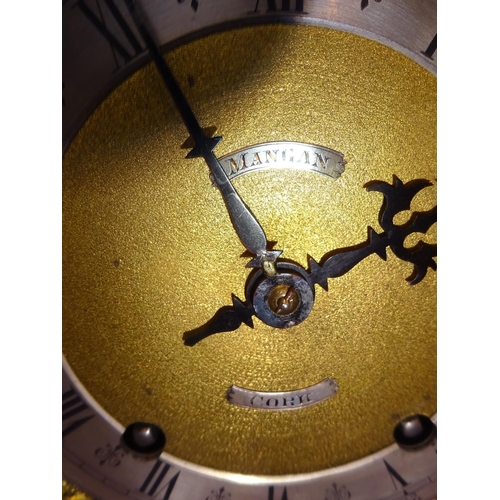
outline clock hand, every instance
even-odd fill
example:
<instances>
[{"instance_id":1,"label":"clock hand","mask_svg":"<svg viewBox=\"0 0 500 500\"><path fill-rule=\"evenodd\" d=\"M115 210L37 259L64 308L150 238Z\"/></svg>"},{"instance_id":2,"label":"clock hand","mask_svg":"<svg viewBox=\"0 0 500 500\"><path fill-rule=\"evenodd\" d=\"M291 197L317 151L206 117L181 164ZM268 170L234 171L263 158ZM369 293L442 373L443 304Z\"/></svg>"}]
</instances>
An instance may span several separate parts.
<instances>
[{"instance_id":1,"label":"clock hand","mask_svg":"<svg viewBox=\"0 0 500 500\"><path fill-rule=\"evenodd\" d=\"M233 305L220 308L209 321L200 327L184 333L183 337L185 346L193 346L200 341L214 334L237 330L243 323L252 328L254 327L252 316L256 315L259 319L270 326L281 328L287 328L299 323L305 319L311 310L314 300L314 284L305 269L296 263L279 261L276 265L278 272L272 276L267 276L262 268L254 271L248 278L245 289L245 303L233 294L232 296Z\"/></svg>"},{"instance_id":2,"label":"clock hand","mask_svg":"<svg viewBox=\"0 0 500 500\"><path fill-rule=\"evenodd\" d=\"M369 234L368 241L364 244L346 249L341 249L328 253L320 260L325 262L320 266L311 256L309 260L310 273L314 282L328 290L328 278L338 277L346 273L367 256L376 252L382 259L386 259L386 249L387 245L399 259L411 262L414 266L414 270L411 276L407 278L411 285L417 284L425 277L428 267L436 271L437 265L433 258L437 255L437 245L430 244L421 242L412 248L404 248L404 239L413 232L425 233L437 220L437 206L426 212L414 212L407 223L400 226L393 224L393 218L398 212L410 209L410 205L413 198L422 189L431 185L429 181L421 179L414 180L404 184L394 175L392 185L382 181L374 181L365 186L368 191L378 191L384 193L384 201L379 214L379 222L385 232L381 234L376 233L372 228L368 228Z\"/></svg>"},{"instance_id":3,"label":"clock hand","mask_svg":"<svg viewBox=\"0 0 500 500\"><path fill-rule=\"evenodd\" d=\"M204 133L183 93L158 48L151 34L142 21L133 0L126 0L126 4L143 39L154 61L158 71L174 102L189 133L195 142L195 146L186 157L189 158L203 157L211 172L224 200L233 225L240 240L244 247L255 256L247 265L247 267L261 267L268 276L276 274L275 261L283 251L276 250L272 251L267 250L268 242L264 230L250 210L242 200L229 180L219 161L214 154L213 150L223 137L207 137Z\"/></svg>"},{"instance_id":4,"label":"clock hand","mask_svg":"<svg viewBox=\"0 0 500 500\"><path fill-rule=\"evenodd\" d=\"M233 331L240 327L242 323L253 328L253 322L252 317L254 314L254 308L245 304L233 294L232 298L233 302L233 306L225 306L219 309L208 323L194 330L190 331L184 333L183 338L185 345L192 346L198 342L213 334L218 333Z\"/></svg>"},{"instance_id":5,"label":"clock hand","mask_svg":"<svg viewBox=\"0 0 500 500\"><path fill-rule=\"evenodd\" d=\"M374 231L370 226L368 229L368 238L367 243L353 247L341 249L325 254L320 262L325 261L322 265L318 263L311 257L309 257L309 264L310 274L313 282L319 285L328 292L328 279L331 278L339 277L346 273L365 258L373 253L377 253L383 260L386 260L386 247L389 243L385 234L380 235Z\"/></svg>"},{"instance_id":6,"label":"clock hand","mask_svg":"<svg viewBox=\"0 0 500 500\"><path fill-rule=\"evenodd\" d=\"M296 292L299 302L303 302L307 295L303 290L313 289L316 283L328 291L328 279L343 276L365 258L374 253L386 261L386 249L388 245L398 258L413 263L414 271L407 280L413 286L425 277L428 268L436 269L436 264L433 259L437 253L437 246L421 242L412 248L405 248L403 244L406 237L413 232L426 232L437 220L437 207L425 212L414 212L407 223L401 226L394 225L392 221L397 212L409 209L412 199L420 190L431 185L429 181L419 179L403 184L401 180L394 176L392 185L382 181L374 181L365 186L370 191L378 191L383 193L385 198L379 214L380 223L385 232L379 235L373 228L368 227L368 238L366 242L352 247L334 250L324 255L319 263L309 256L309 271L304 270L299 264L279 262L280 273L277 277L265 278L259 270L255 276L250 276L246 288L246 304L233 295L233 306L226 306L218 310L212 319L203 326L184 334L185 345L192 346L212 334L236 330L244 323L253 328L252 314L256 314L263 322L275 327L284 328L290 326L286 314L280 313L277 308L269 309L263 314L256 307L266 301L259 299L260 292L259 282L265 281L270 282L270 288L278 289L280 285L271 283L278 277L285 277L287 271L301 276L308 285L304 287L297 287L292 283L284 289L283 300L288 300L288 305L293 305L292 295ZM283 322L275 323L273 314L283 317ZM297 319L296 324L305 319L309 312L309 308L304 315ZM314 293L311 298L311 309L314 298Z\"/></svg>"},{"instance_id":7,"label":"clock hand","mask_svg":"<svg viewBox=\"0 0 500 500\"><path fill-rule=\"evenodd\" d=\"M413 248L404 248L404 242L408 235L415 232L425 233L437 220L437 206L426 212L414 212L408 222L400 226L393 224L393 218L399 211L409 210L412 199L421 190L433 184L425 179L418 179L410 181L404 184L397 176L393 175L393 185L382 181L372 182L365 186L368 191L378 191L384 194L384 203L379 214L379 222L388 237L391 250L399 259L411 262L414 266L414 271L407 279L411 285L419 283L425 276L429 268L436 270L437 265L433 258L437 256L437 245L420 242Z\"/></svg>"}]
</instances>

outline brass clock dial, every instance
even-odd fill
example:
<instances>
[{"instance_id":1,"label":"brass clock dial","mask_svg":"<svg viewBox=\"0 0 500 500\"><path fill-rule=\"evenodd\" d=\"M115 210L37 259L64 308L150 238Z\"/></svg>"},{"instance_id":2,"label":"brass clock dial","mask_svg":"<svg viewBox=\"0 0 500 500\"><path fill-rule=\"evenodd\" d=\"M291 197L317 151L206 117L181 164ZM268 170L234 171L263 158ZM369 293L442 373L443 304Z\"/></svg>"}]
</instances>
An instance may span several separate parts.
<instances>
[{"instance_id":1,"label":"brass clock dial","mask_svg":"<svg viewBox=\"0 0 500 500\"><path fill-rule=\"evenodd\" d=\"M435 225L431 216L436 203L436 95L434 35L419 49L420 34L409 35L391 25L399 4L387 0L355 4L296 2L269 2L264 6L240 2L172 2L161 9L144 1L141 8L159 45L167 44L165 59L206 134L223 137L213 153L239 174L230 181L264 230L270 247L284 251L277 260L278 275L290 274L306 282L315 277L315 266L329 267L328 276L309 284L313 303L305 318L290 328L269 325L258 313L229 331L218 331L189 346L185 334L212 323L218 310L237 312L236 299L253 314L259 292L251 269L222 197L202 159L186 159L190 138L173 100L152 62L124 4L103 2L100 17L91 2L75 2L71 12L92 36L109 44L120 68L105 79L97 70L84 98L67 114L63 171L63 355L63 474L97 498L177 499L188 498L330 498L334 499L431 498L435 497L436 319ZM167 436L163 454L147 460L130 450L120 435L133 422L154 423ZM426 21L424 31L433 30L432 3L407 7ZM418 266L404 255L426 254L423 275L409 283ZM234 388L251 391L246 404L230 404ZM366 31L369 13L388 16L372 32ZM335 175L322 175L335 152L342 166ZM326 397L316 400L313 388L325 381ZM119 84L93 110L93 104L119 80ZM276 300L292 297L289 283ZM85 112L91 113L69 144ZM119 20L126 21L132 35L126 35Z\"/></svg>"}]
</instances>

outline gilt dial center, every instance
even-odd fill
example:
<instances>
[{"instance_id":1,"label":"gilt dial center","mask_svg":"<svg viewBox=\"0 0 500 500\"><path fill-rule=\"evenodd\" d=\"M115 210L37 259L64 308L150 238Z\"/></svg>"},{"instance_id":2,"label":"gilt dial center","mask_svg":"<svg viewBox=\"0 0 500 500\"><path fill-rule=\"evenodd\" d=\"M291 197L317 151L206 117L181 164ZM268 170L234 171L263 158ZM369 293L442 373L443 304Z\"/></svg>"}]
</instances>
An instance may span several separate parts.
<instances>
[{"instance_id":1,"label":"gilt dial center","mask_svg":"<svg viewBox=\"0 0 500 500\"><path fill-rule=\"evenodd\" d=\"M132 496L178 496L213 496L211 489L227 486L219 496L240 496L233 476L224 483L220 471L271 478L250 485L245 475L243 496L257 496L277 498L299 496L284 478L297 474L291 483L318 476L317 494L304 491L304 498L348 496L343 467L364 468L372 450L397 449L386 461L408 484L420 479L420 465L413 471L392 435L396 414L435 414L435 274L431 269L417 286L407 286L404 280L411 267L386 246L388 263L375 253L354 265L355 256L389 241L377 218L384 194L364 191L368 181L391 183L394 173L404 182L435 178L435 78L414 60L428 60L424 37L400 46L417 48L413 59L375 41L348 32L293 23L249 26L212 33L183 45L158 31L169 65L183 88L188 75L196 75L196 85L189 89L188 99L203 127L214 124L225 139L214 151L231 155L220 164L241 174L233 180L239 194L261 222L269 241L286 252L276 263L277 279L289 279L302 300L293 314L278 315L257 287L273 289L277 286L261 266L245 271L241 247L217 188L211 188L206 165L183 162L186 151L178 148L187 134L153 65L145 65L104 100L76 136L76 128L98 97L84 98L74 121L66 121L65 138L75 137L63 160L64 315L63 352L70 368L68 384L77 378L92 398L63 409L66 448L86 464L80 469L68 460L68 470L88 473L90 484L108 485L91 475L124 474L116 483ZM254 399L254 410L228 406L224 393L233 382L260 391L286 391L308 387L327 376L338 378L343 396L298 412L256 412L257 404L272 408L271 394ZM169 437L165 457L142 463L126 456L118 467L100 466L94 450L118 445L117 430L139 420L159 425ZM381 19L384 2L371 4L362 11L358 0L343 21L347 27L359 17L366 31L368 15L391 29L385 40L396 30L384 15L393 12L402 23L404 9L415 2L388 3ZM221 309L219 324L233 330L212 335L192 348L184 346L183 333L212 320ZM391 496L401 485L377 454L373 476L386 489L379 496ZM126 45L133 59L114 73L105 90L130 74L147 58L139 32L141 53ZM279 1L275 11L265 12L260 2L257 15L241 4L245 22L294 15L295 1L287 12ZM71 23L77 13L88 28L68 31L95 35L98 52L110 59L103 37L80 9L72 9ZM426 212L435 205L435 187L428 187L412 200L412 211ZM341 162L329 151L308 149L315 144L326 144L346 155L345 171L337 180L325 174ZM65 80L66 111L71 113L74 88ZM129 42L112 17L106 34L118 31L120 44ZM328 289L317 282L315 271L333 257L323 275ZM294 138L302 144L269 144L275 138ZM372 386L374 374L385 378L373 392L361 389ZM182 18L192 9L186 1L178 10ZM376 228L379 240L366 234L367 226ZM435 242L436 223L424 241ZM138 429L134 439L152 437ZM100 413L109 431L101 434ZM75 70L88 67L76 57ZM425 32L434 37L434 25L425 26ZM312 10L316 2L304 2L305 11ZM97 85L82 90L103 93ZM344 267L343 253L353 256ZM159 15L155 29L164 25ZM419 448L411 458L427 451ZM111 14L105 2L103 15Z\"/></svg>"}]
</instances>

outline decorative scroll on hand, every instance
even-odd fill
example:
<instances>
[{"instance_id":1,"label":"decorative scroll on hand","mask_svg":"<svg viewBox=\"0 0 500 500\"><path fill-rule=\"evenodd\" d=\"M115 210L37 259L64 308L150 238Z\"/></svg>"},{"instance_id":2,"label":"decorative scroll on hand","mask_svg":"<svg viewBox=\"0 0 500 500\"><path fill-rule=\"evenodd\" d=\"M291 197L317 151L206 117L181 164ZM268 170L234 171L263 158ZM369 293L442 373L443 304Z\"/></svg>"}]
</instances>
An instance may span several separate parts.
<instances>
[{"instance_id":1,"label":"decorative scroll on hand","mask_svg":"<svg viewBox=\"0 0 500 500\"><path fill-rule=\"evenodd\" d=\"M416 232L425 233L437 220L437 206L426 212L414 212L407 223L401 226L393 225L393 219L396 214L404 210L409 210L411 201L416 194L424 188L432 185L428 180L416 180L403 184L401 180L394 176L392 185L381 181L373 183L366 187L368 191L378 191L384 194L384 204L380 213L380 224L386 233L389 240L390 248L397 257L414 264L414 273L406 279L413 285L418 283L425 277L428 267L436 271L437 265L433 258L437 256L437 245L420 242L414 248L406 249L403 245L405 238L412 233Z\"/></svg>"},{"instance_id":2,"label":"decorative scroll on hand","mask_svg":"<svg viewBox=\"0 0 500 500\"><path fill-rule=\"evenodd\" d=\"M342 276L365 258L374 253L386 261L386 251L387 245L399 259L412 263L415 271L406 279L411 286L419 283L426 275L429 268L436 270L437 266L434 258L437 254L437 245L420 242L412 248L404 248L404 241L411 234L415 232L425 233L437 220L437 206L426 212L414 212L406 223L399 226L392 221L397 213L410 209L411 202L417 193L432 184L425 179L414 180L404 184L398 177L394 176L392 185L383 181L373 181L365 186L368 191L378 191L384 195L384 201L379 214L379 223L385 232L378 234L373 228L368 227L368 240L356 246L334 250L324 255L318 264L311 256L309 260L309 271L304 271L312 288L316 283L328 291L328 279ZM252 286L247 285L245 303L233 295L233 306L226 306L219 309L212 319L202 327L184 334L185 344L191 346L212 334L236 330L244 323L253 328L252 317L255 313L252 303ZM296 269L301 267L295 264Z\"/></svg>"},{"instance_id":3,"label":"decorative scroll on hand","mask_svg":"<svg viewBox=\"0 0 500 500\"><path fill-rule=\"evenodd\" d=\"M415 212L406 224L398 226L393 223L394 216L399 212L410 209L411 202L415 195L424 188L432 185L428 180L416 180L403 184L401 180L394 176L392 185L382 181L371 182L365 187L369 191L378 191L384 194L384 201L379 216L379 223L385 232L381 234L376 233L370 226L368 230L368 240L363 244L348 248L336 250L324 256L321 260L324 264L319 264L310 257L309 262L310 272L315 282L328 291L328 278L338 277L346 273L367 256L374 252L386 261L386 247L389 246L395 255L399 258L414 264L414 271L411 276L407 278L411 285L415 285L425 277L428 268L437 269L436 263L433 259L437 254L437 245L420 242L415 247L408 249L404 247L404 241L406 237L415 232L425 233L437 220L437 206L427 212Z\"/></svg>"}]
</instances>

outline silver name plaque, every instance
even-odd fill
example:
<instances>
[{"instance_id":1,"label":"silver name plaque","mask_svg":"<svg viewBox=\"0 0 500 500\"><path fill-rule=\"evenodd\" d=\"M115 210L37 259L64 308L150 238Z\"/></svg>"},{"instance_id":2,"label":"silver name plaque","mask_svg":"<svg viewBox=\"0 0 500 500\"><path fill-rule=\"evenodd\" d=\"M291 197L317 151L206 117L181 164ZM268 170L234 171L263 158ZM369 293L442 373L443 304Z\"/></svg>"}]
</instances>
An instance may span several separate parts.
<instances>
[{"instance_id":1,"label":"silver name plaque","mask_svg":"<svg viewBox=\"0 0 500 500\"><path fill-rule=\"evenodd\" d=\"M297 169L320 173L336 179L344 172L345 166L344 156L338 152L321 146L292 142L268 142L240 150L218 158L222 166L230 180L247 173L261 170L274 169Z\"/></svg>"},{"instance_id":2,"label":"silver name plaque","mask_svg":"<svg viewBox=\"0 0 500 500\"><path fill-rule=\"evenodd\" d=\"M322 381L312 386L305 388L291 391L281 392L269 392L255 391L239 387L235 385L231 386L228 390L226 396L229 403L248 408L264 410L295 410L321 402L335 395L339 387L335 379L327 378Z\"/></svg>"}]
</instances>

